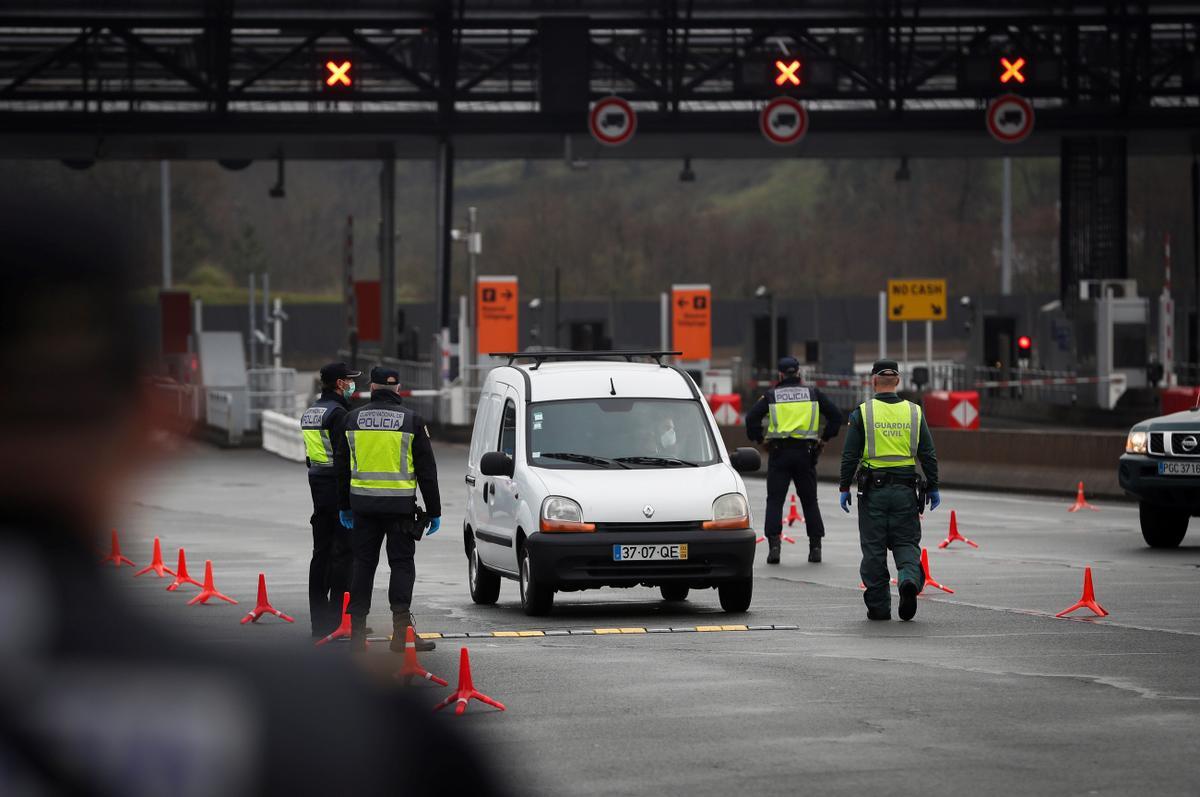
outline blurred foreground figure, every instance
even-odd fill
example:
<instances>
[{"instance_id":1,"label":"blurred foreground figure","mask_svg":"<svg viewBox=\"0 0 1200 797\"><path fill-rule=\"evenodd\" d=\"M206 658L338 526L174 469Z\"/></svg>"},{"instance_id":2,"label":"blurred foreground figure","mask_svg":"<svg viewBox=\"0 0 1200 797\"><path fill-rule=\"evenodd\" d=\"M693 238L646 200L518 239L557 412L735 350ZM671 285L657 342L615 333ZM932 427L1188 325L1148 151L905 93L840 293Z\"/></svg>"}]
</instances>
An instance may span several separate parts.
<instances>
[{"instance_id":1,"label":"blurred foreground figure","mask_svg":"<svg viewBox=\"0 0 1200 797\"><path fill-rule=\"evenodd\" d=\"M0 437L6 444L0 463L0 793L8 797L49 794L114 795L387 795L498 794L475 753L422 705L411 704L400 693L379 691L345 656L255 651L252 658L209 645L196 647L127 608L120 589L96 564L114 518L129 500L130 477L153 458L155 409L139 379L138 340L128 302L127 273L133 266L108 225L26 196L19 204L0 198L0 367L11 377L0 397Z\"/></svg>"}]
</instances>

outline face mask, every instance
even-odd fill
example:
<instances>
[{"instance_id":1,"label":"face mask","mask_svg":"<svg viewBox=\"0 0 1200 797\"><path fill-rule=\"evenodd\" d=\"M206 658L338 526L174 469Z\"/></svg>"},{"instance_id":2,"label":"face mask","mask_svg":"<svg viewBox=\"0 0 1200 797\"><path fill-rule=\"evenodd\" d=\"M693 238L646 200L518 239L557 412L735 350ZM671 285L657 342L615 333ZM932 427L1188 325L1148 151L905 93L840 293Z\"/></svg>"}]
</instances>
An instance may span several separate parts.
<instances>
[{"instance_id":1,"label":"face mask","mask_svg":"<svg viewBox=\"0 0 1200 797\"><path fill-rule=\"evenodd\" d=\"M677 440L674 428L672 427L664 432L660 437L660 443L665 448L669 448L675 445Z\"/></svg>"},{"instance_id":2,"label":"face mask","mask_svg":"<svg viewBox=\"0 0 1200 797\"><path fill-rule=\"evenodd\" d=\"M354 395L356 387L355 382L351 380L348 384L343 393L344 397L350 398Z\"/></svg>"}]
</instances>

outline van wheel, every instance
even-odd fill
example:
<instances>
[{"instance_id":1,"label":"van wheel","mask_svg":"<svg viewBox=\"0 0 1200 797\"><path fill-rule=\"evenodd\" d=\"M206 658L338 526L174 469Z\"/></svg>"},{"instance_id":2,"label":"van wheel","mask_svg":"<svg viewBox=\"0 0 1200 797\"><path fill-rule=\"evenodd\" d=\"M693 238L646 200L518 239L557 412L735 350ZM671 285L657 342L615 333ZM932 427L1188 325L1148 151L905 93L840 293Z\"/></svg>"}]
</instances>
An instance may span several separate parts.
<instances>
[{"instance_id":1,"label":"van wheel","mask_svg":"<svg viewBox=\"0 0 1200 797\"><path fill-rule=\"evenodd\" d=\"M553 605L554 593L553 588L541 584L534 578L530 552L526 547L522 552L520 567L520 593L522 605L526 614L530 616L544 616L550 613Z\"/></svg>"},{"instance_id":2,"label":"van wheel","mask_svg":"<svg viewBox=\"0 0 1200 797\"><path fill-rule=\"evenodd\" d=\"M473 546L468 556L468 569L470 594L474 603L482 605L491 605L497 602L500 590L500 576L487 568L479 559L477 546Z\"/></svg>"},{"instance_id":3,"label":"van wheel","mask_svg":"<svg viewBox=\"0 0 1200 797\"><path fill-rule=\"evenodd\" d=\"M751 603L753 583L752 579L748 578L719 584L718 589L719 601L722 609L728 613L741 613L747 611Z\"/></svg>"},{"instance_id":4,"label":"van wheel","mask_svg":"<svg viewBox=\"0 0 1200 797\"><path fill-rule=\"evenodd\" d=\"M670 584L660 585L660 593L664 601L677 602L686 601L689 594L689 587L685 585Z\"/></svg>"},{"instance_id":5,"label":"van wheel","mask_svg":"<svg viewBox=\"0 0 1200 797\"><path fill-rule=\"evenodd\" d=\"M1189 521L1189 511L1151 505L1145 502L1139 502L1140 523L1142 534L1147 545L1153 548L1177 548L1186 534Z\"/></svg>"}]
</instances>

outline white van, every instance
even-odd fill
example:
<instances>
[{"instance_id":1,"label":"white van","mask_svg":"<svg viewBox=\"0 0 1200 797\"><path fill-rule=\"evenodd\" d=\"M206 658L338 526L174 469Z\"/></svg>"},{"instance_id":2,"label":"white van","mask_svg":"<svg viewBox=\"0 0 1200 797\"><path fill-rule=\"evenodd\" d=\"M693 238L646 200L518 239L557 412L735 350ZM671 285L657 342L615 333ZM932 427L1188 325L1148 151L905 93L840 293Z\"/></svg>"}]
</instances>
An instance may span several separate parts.
<instances>
[{"instance_id":1,"label":"white van","mask_svg":"<svg viewBox=\"0 0 1200 797\"><path fill-rule=\"evenodd\" d=\"M466 476L468 497L464 535L471 595L476 604L496 603L502 576L519 581L522 604L528 615L545 615L551 610L555 592L608 587L658 586L665 601L685 601L691 589L717 588L721 606L728 612L746 612L751 602L755 540L745 486L739 473L758 470L761 458L753 447L726 453L711 411L689 375L660 361L666 352L539 352L510 355L509 364L490 371L483 385L473 431ZM634 362L636 357L649 357L654 362Z\"/></svg>"}]
</instances>

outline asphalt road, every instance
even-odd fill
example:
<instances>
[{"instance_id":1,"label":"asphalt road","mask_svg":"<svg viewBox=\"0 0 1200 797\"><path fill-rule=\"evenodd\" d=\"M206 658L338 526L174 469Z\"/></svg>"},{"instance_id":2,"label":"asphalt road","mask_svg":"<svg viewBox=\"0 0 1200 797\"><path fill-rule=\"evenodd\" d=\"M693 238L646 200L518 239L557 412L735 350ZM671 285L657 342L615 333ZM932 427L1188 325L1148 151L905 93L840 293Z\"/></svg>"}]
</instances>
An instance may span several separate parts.
<instances>
[{"instance_id":1,"label":"asphalt road","mask_svg":"<svg viewBox=\"0 0 1200 797\"><path fill-rule=\"evenodd\" d=\"M945 490L943 507L924 519L933 576L956 594L923 596L915 622L868 623L859 590L857 533L854 518L839 511L833 485L820 485L827 531L824 564L807 564L802 526L779 566L767 566L760 551L752 610L743 616L722 614L714 591L696 592L685 605L669 607L649 588L560 594L552 617L525 618L515 582L504 582L498 606L477 608L469 599L462 542L464 448L439 447L445 509L442 532L419 544L416 608L419 630L456 633L502 630L698 627L728 624L795 626L794 630L581 635L444 640L421 663L454 682L460 644L470 648L477 687L508 705L504 714L478 705L456 721L478 735L517 794L665 794L669 795L927 793L956 794L1196 794L1200 739L1200 529L1177 551L1151 551L1140 540L1135 505L1097 502L1100 511L1069 514L1070 484L1060 499ZM194 577L213 559L217 586L242 604L187 607L185 595L167 593L156 579L112 573L153 616L210 645L286 645L305 655L346 655L345 646L311 650L306 593L310 501L303 467L258 451L222 451L189 446L177 462L145 477L122 530L125 553L141 566L148 561L151 537L161 536L169 565L184 545ZM1079 597L1085 564L1092 566L1099 600L1112 615L1102 620L1052 618ZM272 602L298 619L290 626L271 618L243 627L238 620L253 606L257 572L266 572ZM947 530L950 509L957 509L960 529L981 548L935 549ZM387 629L386 564L380 564L371 625ZM766 500L762 479L748 482L757 518ZM386 645L376 644L372 662L381 663ZM430 704L447 692L429 687Z\"/></svg>"}]
</instances>

